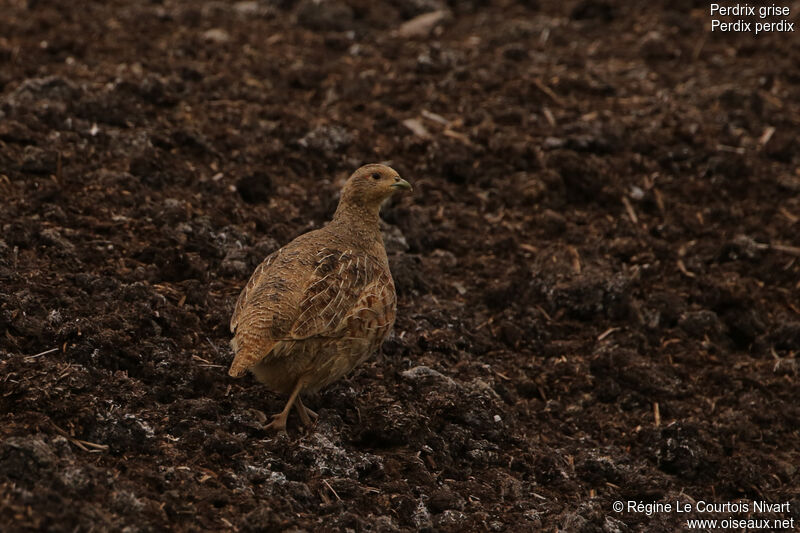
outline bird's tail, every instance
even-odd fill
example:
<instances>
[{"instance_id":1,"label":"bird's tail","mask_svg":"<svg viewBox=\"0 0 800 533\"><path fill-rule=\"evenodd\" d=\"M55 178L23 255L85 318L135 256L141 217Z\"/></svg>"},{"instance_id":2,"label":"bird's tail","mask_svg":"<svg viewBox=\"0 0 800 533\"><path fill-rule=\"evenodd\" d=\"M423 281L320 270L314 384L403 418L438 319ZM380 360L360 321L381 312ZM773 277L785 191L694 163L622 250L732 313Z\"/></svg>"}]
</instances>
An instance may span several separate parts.
<instances>
[{"instance_id":1,"label":"bird's tail","mask_svg":"<svg viewBox=\"0 0 800 533\"><path fill-rule=\"evenodd\" d=\"M235 356L228 373L231 377L241 377L250 368L256 364L272 349L272 345L266 347L262 346L243 345L238 336L234 336L231 343Z\"/></svg>"},{"instance_id":2,"label":"bird's tail","mask_svg":"<svg viewBox=\"0 0 800 533\"><path fill-rule=\"evenodd\" d=\"M232 377L237 378L242 376L246 372L247 368L237 361L235 360L229 369L228 374Z\"/></svg>"}]
</instances>

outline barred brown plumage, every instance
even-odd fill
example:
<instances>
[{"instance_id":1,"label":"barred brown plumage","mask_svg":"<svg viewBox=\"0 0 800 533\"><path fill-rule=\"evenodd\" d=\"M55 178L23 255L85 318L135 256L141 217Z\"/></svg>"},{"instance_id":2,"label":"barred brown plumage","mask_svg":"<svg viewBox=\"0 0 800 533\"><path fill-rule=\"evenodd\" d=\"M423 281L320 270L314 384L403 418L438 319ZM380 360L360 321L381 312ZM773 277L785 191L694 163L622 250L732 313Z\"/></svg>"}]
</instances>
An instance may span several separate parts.
<instances>
[{"instance_id":1,"label":"barred brown plumage","mask_svg":"<svg viewBox=\"0 0 800 533\"><path fill-rule=\"evenodd\" d=\"M309 424L312 412L303 405L299 395L305 391L316 391L345 375L379 348L394 324L396 308L395 290L379 228L379 209L385 200L399 190L410 190L411 186L388 166L372 164L359 168L345 183L338 207L332 221L323 228L302 235L269 256L258 266L239 296L230 324L234 336L231 343L235 356L229 371L230 376L239 377L249 370L272 390L290 395L284 410L274 416L268 427L284 431L291 406L296 407L304 424Z\"/></svg>"}]
</instances>

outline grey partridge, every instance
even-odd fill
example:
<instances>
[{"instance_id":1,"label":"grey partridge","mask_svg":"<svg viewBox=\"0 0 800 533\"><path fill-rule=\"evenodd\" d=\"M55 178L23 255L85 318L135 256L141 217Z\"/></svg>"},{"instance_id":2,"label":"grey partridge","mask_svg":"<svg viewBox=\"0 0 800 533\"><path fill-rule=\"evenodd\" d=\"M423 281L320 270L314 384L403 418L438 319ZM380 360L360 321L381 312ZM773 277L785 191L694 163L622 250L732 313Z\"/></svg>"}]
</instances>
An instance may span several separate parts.
<instances>
[{"instance_id":1,"label":"grey partridge","mask_svg":"<svg viewBox=\"0 0 800 533\"><path fill-rule=\"evenodd\" d=\"M268 428L285 431L287 418L292 406L296 407L303 423L308 425L315 414L303 405L300 395L304 392L314 392L344 376L378 349L392 328L396 313L396 294L379 226L379 211L384 201L399 191L412 190L412 186L388 166L372 164L357 169L343 187L339 204L331 222L322 228L303 234L270 255L257 267L238 298L230 324L233 337L231 343L235 356L228 373L239 378L249 369L258 380L275 392L289 395L285 408L274 417Z\"/></svg>"}]
</instances>

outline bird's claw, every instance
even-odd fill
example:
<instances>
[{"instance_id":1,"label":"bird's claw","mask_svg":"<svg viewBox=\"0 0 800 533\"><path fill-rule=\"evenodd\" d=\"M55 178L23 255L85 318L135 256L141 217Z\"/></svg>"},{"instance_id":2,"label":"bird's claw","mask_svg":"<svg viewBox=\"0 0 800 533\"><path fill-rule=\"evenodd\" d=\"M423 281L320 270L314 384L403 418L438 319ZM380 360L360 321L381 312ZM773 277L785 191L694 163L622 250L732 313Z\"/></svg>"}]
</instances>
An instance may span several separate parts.
<instances>
[{"instance_id":1,"label":"bird's claw","mask_svg":"<svg viewBox=\"0 0 800 533\"><path fill-rule=\"evenodd\" d=\"M273 421L268 424L263 428L266 430L273 430L279 432L287 433L286 428L286 415L283 413L277 413L279 414L272 415Z\"/></svg>"}]
</instances>

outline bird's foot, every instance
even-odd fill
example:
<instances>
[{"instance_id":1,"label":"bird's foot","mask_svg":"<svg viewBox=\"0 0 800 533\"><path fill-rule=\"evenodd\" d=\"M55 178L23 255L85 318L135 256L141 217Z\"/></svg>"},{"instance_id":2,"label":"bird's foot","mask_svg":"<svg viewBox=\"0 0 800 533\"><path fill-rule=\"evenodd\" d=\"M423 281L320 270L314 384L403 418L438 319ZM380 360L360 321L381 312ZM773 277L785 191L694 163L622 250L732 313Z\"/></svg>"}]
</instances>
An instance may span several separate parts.
<instances>
[{"instance_id":1,"label":"bird's foot","mask_svg":"<svg viewBox=\"0 0 800 533\"><path fill-rule=\"evenodd\" d=\"M298 398L298 400L295 405L302 422L305 426L310 426L312 423L312 418L316 420L318 417L317 413L306 407Z\"/></svg>"},{"instance_id":2,"label":"bird's foot","mask_svg":"<svg viewBox=\"0 0 800 533\"><path fill-rule=\"evenodd\" d=\"M277 432L282 432L286 433L287 412L283 412L273 415L272 414L273 421L264 427L265 430L273 430Z\"/></svg>"}]
</instances>

